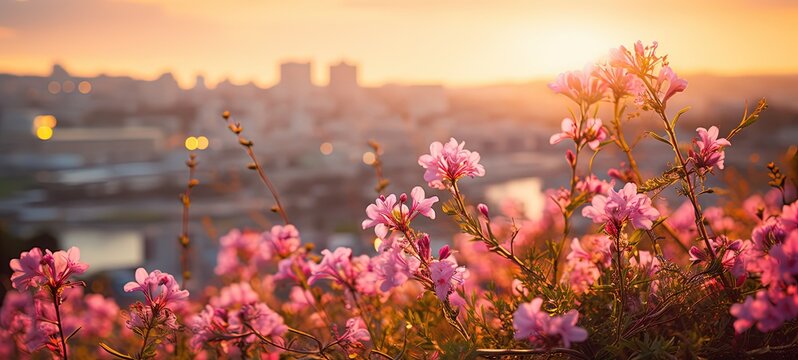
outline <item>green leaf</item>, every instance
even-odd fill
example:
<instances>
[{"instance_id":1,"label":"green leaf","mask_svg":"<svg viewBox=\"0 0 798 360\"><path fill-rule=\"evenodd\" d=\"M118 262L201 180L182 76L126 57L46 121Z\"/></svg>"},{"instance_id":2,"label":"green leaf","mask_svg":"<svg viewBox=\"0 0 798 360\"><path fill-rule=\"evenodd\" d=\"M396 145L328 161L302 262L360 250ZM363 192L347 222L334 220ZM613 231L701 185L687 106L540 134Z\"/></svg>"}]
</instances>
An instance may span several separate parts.
<instances>
[{"instance_id":1,"label":"green leaf","mask_svg":"<svg viewBox=\"0 0 798 360\"><path fill-rule=\"evenodd\" d=\"M134 358L126 354L124 354L114 349L102 342L100 342L99 345L101 348L110 354L118 358L122 359L131 360L135 360Z\"/></svg>"},{"instance_id":2,"label":"green leaf","mask_svg":"<svg viewBox=\"0 0 798 360\"><path fill-rule=\"evenodd\" d=\"M655 139L666 144L670 146L672 146L672 145L668 140L656 133L652 131L649 131L646 133Z\"/></svg>"},{"instance_id":3,"label":"green leaf","mask_svg":"<svg viewBox=\"0 0 798 360\"><path fill-rule=\"evenodd\" d=\"M675 128L677 122L681 116L682 115L691 109L691 108L692 107L688 106L679 111L674 117L671 122L671 128Z\"/></svg>"}]
</instances>

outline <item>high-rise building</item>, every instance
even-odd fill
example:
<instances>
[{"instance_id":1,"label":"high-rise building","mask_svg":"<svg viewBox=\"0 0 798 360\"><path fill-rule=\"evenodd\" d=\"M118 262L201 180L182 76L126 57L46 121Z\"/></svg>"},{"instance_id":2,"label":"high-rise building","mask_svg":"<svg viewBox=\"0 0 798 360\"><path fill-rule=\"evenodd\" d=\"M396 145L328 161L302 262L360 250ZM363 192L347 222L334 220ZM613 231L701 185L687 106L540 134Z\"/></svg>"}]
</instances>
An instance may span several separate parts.
<instances>
[{"instance_id":1,"label":"high-rise building","mask_svg":"<svg viewBox=\"0 0 798 360\"><path fill-rule=\"evenodd\" d=\"M288 62L280 64L280 79L277 87L284 93L292 95L301 95L305 94L311 90L313 86L311 78L311 63Z\"/></svg>"},{"instance_id":2,"label":"high-rise building","mask_svg":"<svg viewBox=\"0 0 798 360\"><path fill-rule=\"evenodd\" d=\"M349 93L359 88L358 80L357 67L356 65L350 64L342 61L337 64L331 65L329 69L329 87L331 91Z\"/></svg>"}]
</instances>

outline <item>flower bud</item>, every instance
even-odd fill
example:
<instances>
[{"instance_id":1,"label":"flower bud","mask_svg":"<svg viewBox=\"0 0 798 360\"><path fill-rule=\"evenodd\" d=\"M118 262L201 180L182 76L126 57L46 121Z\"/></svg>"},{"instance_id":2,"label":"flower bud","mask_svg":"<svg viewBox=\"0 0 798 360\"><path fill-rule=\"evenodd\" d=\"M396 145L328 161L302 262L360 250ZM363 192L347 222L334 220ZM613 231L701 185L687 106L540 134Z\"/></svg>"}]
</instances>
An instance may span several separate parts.
<instances>
[{"instance_id":1,"label":"flower bud","mask_svg":"<svg viewBox=\"0 0 798 360\"><path fill-rule=\"evenodd\" d=\"M442 260L449 257L452 254L448 245L444 245L439 251L439 260Z\"/></svg>"},{"instance_id":2,"label":"flower bud","mask_svg":"<svg viewBox=\"0 0 798 360\"><path fill-rule=\"evenodd\" d=\"M483 203L481 203L477 205L477 207L478 211L487 219L489 219L489 211L488 206Z\"/></svg>"},{"instance_id":3,"label":"flower bud","mask_svg":"<svg viewBox=\"0 0 798 360\"><path fill-rule=\"evenodd\" d=\"M566 158L568 162L569 165L573 167L576 163L576 156L569 148L566 153Z\"/></svg>"},{"instance_id":4,"label":"flower bud","mask_svg":"<svg viewBox=\"0 0 798 360\"><path fill-rule=\"evenodd\" d=\"M430 259L431 255L430 240L428 234L423 234L418 240L417 242L419 254L421 258L426 260Z\"/></svg>"},{"instance_id":5,"label":"flower bud","mask_svg":"<svg viewBox=\"0 0 798 360\"><path fill-rule=\"evenodd\" d=\"M407 197L406 193L402 193L399 197L400 204L401 203L405 203L403 202L407 201Z\"/></svg>"}]
</instances>

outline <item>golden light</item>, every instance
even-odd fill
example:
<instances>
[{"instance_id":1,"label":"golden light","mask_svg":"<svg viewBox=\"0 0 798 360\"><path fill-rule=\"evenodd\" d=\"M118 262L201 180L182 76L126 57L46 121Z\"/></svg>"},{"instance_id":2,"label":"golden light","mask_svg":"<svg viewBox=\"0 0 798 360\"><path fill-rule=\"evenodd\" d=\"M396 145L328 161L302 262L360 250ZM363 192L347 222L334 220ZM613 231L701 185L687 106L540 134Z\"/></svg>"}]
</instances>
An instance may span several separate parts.
<instances>
[{"instance_id":1,"label":"golden light","mask_svg":"<svg viewBox=\"0 0 798 360\"><path fill-rule=\"evenodd\" d=\"M362 161L367 165L373 165L376 160L376 157L374 153L370 151L366 152L365 152L362 157Z\"/></svg>"},{"instance_id":2,"label":"golden light","mask_svg":"<svg viewBox=\"0 0 798 360\"><path fill-rule=\"evenodd\" d=\"M67 80L63 82L62 87L62 91L65 93L71 93L75 90L75 86L76 87L74 82L70 80Z\"/></svg>"},{"instance_id":3,"label":"golden light","mask_svg":"<svg viewBox=\"0 0 798 360\"><path fill-rule=\"evenodd\" d=\"M203 136L199 136L198 138L197 136L197 149L200 150L205 150L209 145L209 140L207 137Z\"/></svg>"},{"instance_id":4,"label":"golden light","mask_svg":"<svg viewBox=\"0 0 798 360\"><path fill-rule=\"evenodd\" d=\"M185 148L190 151L196 150L198 146L198 140L195 136L191 136L185 139Z\"/></svg>"},{"instance_id":5,"label":"golden light","mask_svg":"<svg viewBox=\"0 0 798 360\"><path fill-rule=\"evenodd\" d=\"M46 127L53 128L57 125L57 121L56 118L52 115L41 115L34 117L33 123L33 126L36 130L40 127Z\"/></svg>"},{"instance_id":6,"label":"golden light","mask_svg":"<svg viewBox=\"0 0 798 360\"><path fill-rule=\"evenodd\" d=\"M90 82L86 81L81 81L78 85L78 91L82 94L87 94L91 92L92 88L92 86Z\"/></svg>"},{"instance_id":7,"label":"golden light","mask_svg":"<svg viewBox=\"0 0 798 360\"><path fill-rule=\"evenodd\" d=\"M52 128L45 126L39 126L36 131L36 135L39 139L44 141L48 140L52 137L53 133L53 132Z\"/></svg>"},{"instance_id":8,"label":"golden light","mask_svg":"<svg viewBox=\"0 0 798 360\"><path fill-rule=\"evenodd\" d=\"M320 145L320 152L324 155L331 155L334 149L333 145L329 142L325 142Z\"/></svg>"},{"instance_id":9,"label":"golden light","mask_svg":"<svg viewBox=\"0 0 798 360\"><path fill-rule=\"evenodd\" d=\"M59 93L61 90L61 85L59 82L55 81L51 81L48 85L48 92L49 92L54 95Z\"/></svg>"}]
</instances>

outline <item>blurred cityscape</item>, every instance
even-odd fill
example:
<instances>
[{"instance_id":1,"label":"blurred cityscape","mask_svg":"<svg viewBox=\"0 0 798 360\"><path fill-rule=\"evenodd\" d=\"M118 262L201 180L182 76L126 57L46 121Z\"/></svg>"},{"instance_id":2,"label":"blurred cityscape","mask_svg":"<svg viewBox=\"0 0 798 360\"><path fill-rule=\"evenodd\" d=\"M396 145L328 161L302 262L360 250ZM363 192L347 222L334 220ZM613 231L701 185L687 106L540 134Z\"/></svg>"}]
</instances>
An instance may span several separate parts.
<instances>
[{"instance_id":1,"label":"blurred cityscape","mask_svg":"<svg viewBox=\"0 0 798 360\"><path fill-rule=\"evenodd\" d=\"M468 181L464 189L469 198L495 206L508 196L524 200L532 218L545 200L542 190L564 184L568 176L563 153L566 145L550 146L548 140L557 130L569 104L549 91L545 81L454 88L436 84L387 84L371 88L359 85L357 64L343 61L329 66L329 84L313 84L310 63L290 62L279 64L279 82L268 88L222 81L211 88L200 75L192 88L181 88L170 72L150 81L121 76L76 77L57 64L49 76L0 75L0 232L4 263L33 245L55 248L80 247L93 276L109 280L115 289L130 278L130 269L141 266L177 273L182 208L178 198L188 180L186 139L198 157L197 178L201 184L193 190L190 220L193 279L188 288L199 288L213 275L218 237L233 228L265 229L279 219L269 212L273 200L254 172L247 170L248 158L220 116L227 109L244 127L243 135L254 141L254 151L279 190L291 221L299 227L303 240L321 247L352 246L362 253L370 248L373 233L359 229L365 207L375 199L376 172L370 165L376 157L366 142L372 138L382 145L381 161L390 184L387 193L409 192L413 185L425 185L417 158L428 151L429 143L454 137L481 154L488 176ZM718 124L725 135L739 120L745 106L765 96L771 106L752 130L733 139L726 165L752 182L765 178L764 165L798 144L798 76L727 76L693 75L686 93L668 103L673 112L689 104L693 109L679 122L680 140L688 143L697 125ZM665 163L670 156L661 143L642 138L634 150L639 157L658 161L645 161L642 168L649 177L665 169L648 165ZM619 166L614 148L597 157L593 172L606 179L606 169ZM645 126L658 128L653 114L643 112L628 123L630 135ZM422 224L440 244L450 240L456 227ZM447 197L425 186L426 192Z\"/></svg>"}]
</instances>

